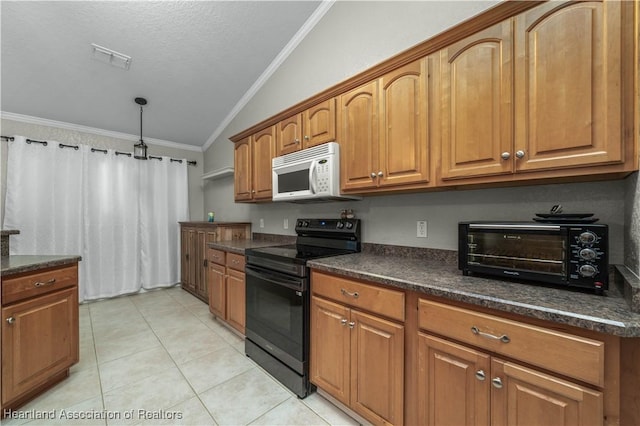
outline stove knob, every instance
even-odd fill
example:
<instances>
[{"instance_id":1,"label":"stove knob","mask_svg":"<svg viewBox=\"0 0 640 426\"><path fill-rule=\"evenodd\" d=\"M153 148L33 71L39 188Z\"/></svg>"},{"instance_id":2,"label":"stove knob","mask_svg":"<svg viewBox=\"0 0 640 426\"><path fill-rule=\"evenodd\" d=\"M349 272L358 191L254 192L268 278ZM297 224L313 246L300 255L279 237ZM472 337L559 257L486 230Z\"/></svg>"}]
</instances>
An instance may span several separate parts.
<instances>
[{"instance_id":1,"label":"stove knob","mask_svg":"<svg viewBox=\"0 0 640 426\"><path fill-rule=\"evenodd\" d=\"M578 271L581 277L594 277L598 272L597 268L595 266L588 264L586 264L579 267Z\"/></svg>"},{"instance_id":2,"label":"stove knob","mask_svg":"<svg viewBox=\"0 0 640 426\"><path fill-rule=\"evenodd\" d=\"M585 248L585 249L580 250L579 254L580 258L584 259L585 260L591 260L595 259L597 255L595 251L589 248Z\"/></svg>"},{"instance_id":3,"label":"stove knob","mask_svg":"<svg viewBox=\"0 0 640 426\"><path fill-rule=\"evenodd\" d=\"M343 229L344 227L344 222L339 221L337 224L337 228L339 229Z\"/></svg>"},{"instance_id":4,"label":"stove knob","mask_svg":"<svg viewBox=\"0 0 640 426\"><path fill-rule=\"evenodd\" d=\"M583 244L592 244L597 240L597 236L592 232L588 231L581 233L578 238L579 242Z\"/></svg>"},{"instance_id":5,"label":"stove knob","mask_svg":"<svg viewBox=\"0 0 640 426\"><path fill-rule=\"evenodd\" d=\"M303 227L308 227L310 223L308 222L310 221L304 221L303 223Z\"/></svg>"},{"instance_id":6,"label":"stove knob","mask_svg":"<svg viewBox=\"0 0 640 426\"><path fill-rule=\"evenodd\" d=\"M351 222L346 222L346 228L348 229L352 229L353 227L353 223Z\"/></svg>"},{"instance_id":7,"label":"stove knob","mask_svg":"<svg viewBox=\"0 0 640 426\"><path fill-rule=\"evenodd\" d=\"M297 225L295 226L300 227L304 226L303 225L303 222L301 221L297 221Z\"/></svg>"}]
</instances>

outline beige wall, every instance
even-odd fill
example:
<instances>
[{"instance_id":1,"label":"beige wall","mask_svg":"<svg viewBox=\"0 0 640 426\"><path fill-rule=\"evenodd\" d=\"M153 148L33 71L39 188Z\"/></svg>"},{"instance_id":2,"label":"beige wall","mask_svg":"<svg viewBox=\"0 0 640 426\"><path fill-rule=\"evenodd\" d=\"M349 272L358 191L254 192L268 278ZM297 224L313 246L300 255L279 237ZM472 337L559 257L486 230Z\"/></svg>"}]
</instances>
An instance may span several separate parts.
<instances>
[{"instance_id":1,"label":"beige wall","mask_svg":"<svg viewBox=\"0 0 640 426\"><path fill-rule=\"evenodd\" d=\"M457 249L457 222L463 220L530 220L537 212L547 212L555 204L562 204L566 212L592 212L610 227L611 263L622 263L624 258L625 214L625 181L530 186L524 187L366 197L364 201L305 205L282 203L252 204L236 204L233 200L233 178L227 178L208 182L204 186L204 210L214 210L218 220L250 220L254 231L294 235L293 229L283 229L284 218L291 224L298 217L337 217L342 208L353 208L359 218L363 218L363 240L369 242L448 249ZM205 172L233 165L233 147L227 138L266 118L418 43L495 4L481 1L413 2L390 2L337 2L243 110L236 117L205 153ZM428 238L416 238L416 220L428 220ZM260 219L264 219L265 227L259 228Z\"/></svg>"},{"instance_id":2,"label":"beige wall","mask_svg":"<svg viewBox=\"0 0 640 426\"><path fill-rule=\"evenodd\" d=\"M128 152L132 152L134 142L95 134L10 120L2 119L0 123L0 133L5 136L19 135L38 140L54 141L67 144L83 144L102 149L114 149ZM154 145L149 145L148 153L152 155L165 156L176 158L184 158L197 161L197 166L189 166L189 202L191 220L203 220L203 195L202 186L203 154L200 152ZM0 178L1 182L0 193L0 225L4 219L4 204L6 189L7 142L0 142Z\"/></svg>"}]
</instances>

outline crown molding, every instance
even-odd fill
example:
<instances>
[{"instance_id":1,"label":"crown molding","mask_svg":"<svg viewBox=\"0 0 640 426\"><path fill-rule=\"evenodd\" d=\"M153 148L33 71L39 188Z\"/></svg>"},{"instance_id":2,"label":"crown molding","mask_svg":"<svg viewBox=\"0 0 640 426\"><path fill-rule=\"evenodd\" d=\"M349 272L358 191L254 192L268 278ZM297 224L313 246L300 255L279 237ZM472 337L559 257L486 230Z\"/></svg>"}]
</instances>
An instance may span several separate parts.
<instances>
[{"instance_id":1,"label":"crown molding","mask_svg":"<svg viewBox=\"0 0 640 426\"><path fill-rule=\"evenodd\" d=\"M236 116L240 112L294 50L298 45L315 26L332 6L336 0L323 0L298 31L265 70L238 102L224 119L213 133L207 140L202 148L204 152L207 150Z\"/></svg>"},{"instance_id":2,"label":"crown molding","mask_svg":"<svg viewBox=\"0 0 640 426\"><path fill-rule=\"evenodd\" d=\"M26 123L52 127L81 132L93 134L101 136L137 142L140 136L113 131L64 122L25 115L3 111L0 111L0 118L10 120ZM202 147L163 140L151 138L145 138L144 141L149 145L153 145L198 152L203 152Z\"/></svg>"}]
</instances>

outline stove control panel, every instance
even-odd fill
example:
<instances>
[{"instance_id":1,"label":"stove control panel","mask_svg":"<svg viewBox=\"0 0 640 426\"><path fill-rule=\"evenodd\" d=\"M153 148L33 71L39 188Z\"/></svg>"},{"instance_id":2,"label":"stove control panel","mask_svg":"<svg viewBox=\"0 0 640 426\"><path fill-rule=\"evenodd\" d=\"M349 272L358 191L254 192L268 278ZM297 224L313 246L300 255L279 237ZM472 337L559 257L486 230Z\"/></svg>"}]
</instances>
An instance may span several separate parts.
<instances>
[{"instance_id":1,"label":"stove control panel","mask_svg":"<svg viewBox=\"0 0 640 426\"><path fill-rule=\"evenodd\" d=\"M313 236L326 235L341 235L341 237L352 237L359 240L361 232L361 226L360 219L297 219L295 231L299 235L309 235Z\"/></svg>"}]
</instances>

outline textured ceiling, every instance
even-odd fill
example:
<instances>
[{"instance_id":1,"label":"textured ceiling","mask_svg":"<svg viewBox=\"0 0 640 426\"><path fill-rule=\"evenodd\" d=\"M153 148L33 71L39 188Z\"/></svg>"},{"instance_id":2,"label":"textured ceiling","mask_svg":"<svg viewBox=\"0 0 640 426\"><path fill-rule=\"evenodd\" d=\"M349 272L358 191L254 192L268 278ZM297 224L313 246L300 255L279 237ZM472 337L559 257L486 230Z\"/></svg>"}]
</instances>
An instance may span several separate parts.
<instances>
[{"instance_id":1,"label":"textured ceiling","mask_svg":"<svg viewBox=\"0 0 640 426\"><path fill-rule=\"evenodd\" d=\"M305 23L319 5L319 1L55 1L4 1L0 2L1 12L1 111L136 135L140 133L139 108L133 101L138 95L147 98L149 103L144 110L143 136L202 147L233 108ZM132 57L129 70L114 67L92 57L91 42Z\"/></svg>"}]
</instances>

